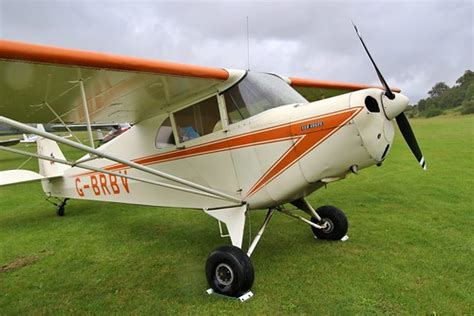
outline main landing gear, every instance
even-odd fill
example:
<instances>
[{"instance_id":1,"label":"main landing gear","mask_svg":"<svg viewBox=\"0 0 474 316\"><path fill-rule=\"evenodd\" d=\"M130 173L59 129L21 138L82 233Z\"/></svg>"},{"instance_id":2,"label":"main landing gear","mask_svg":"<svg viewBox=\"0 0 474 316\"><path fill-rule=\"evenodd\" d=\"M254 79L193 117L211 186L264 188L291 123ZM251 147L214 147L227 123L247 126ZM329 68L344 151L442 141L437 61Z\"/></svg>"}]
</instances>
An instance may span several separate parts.
<instances>
[{"instance_id":1,"label":"main landing gear","mask_svg":"<svg viewBox=\"0 0 474 316\"><path fill-rule=\"evenodd\" d=\"M307 224L310 225L315 238L327 240L345 240L348 229L348 222L344 213L339 209L333 206L321 206L315 211L307 201L303 199L300 199L291 203L311 216L311 220L307 219L281 207L273 208L269 209L266 217L259 231L255 237L246 254L242 249L242 241L245 222L245 216L247 209L246 205L232 208L213 210L205 210L206 213L225 223L230 234L224 236L221 229L221 237L230 236L233 246L222 246L212 251L208 257L205 268L207 280L211 288L207 292L210 294L215 293L230 297L238 298L241 301L245 301L254 295L250 291L254 281L254 269L250 258L266 228L274 212L277 211L302 221Z\"/></svg>"},{"instance_id":2,"label":"main landing gear","mask_svg":"<svg viewBox=\"0 0 474 316\"><path fill-rule=\"evenodd\" d=\"M251 289L254 281L254 269L249 256L239 248L235 246L221 246L210 253L206 263L206 274L207 280L214 292L227 296L236 297L240 297Z\"/></svg>"}]
</instances>

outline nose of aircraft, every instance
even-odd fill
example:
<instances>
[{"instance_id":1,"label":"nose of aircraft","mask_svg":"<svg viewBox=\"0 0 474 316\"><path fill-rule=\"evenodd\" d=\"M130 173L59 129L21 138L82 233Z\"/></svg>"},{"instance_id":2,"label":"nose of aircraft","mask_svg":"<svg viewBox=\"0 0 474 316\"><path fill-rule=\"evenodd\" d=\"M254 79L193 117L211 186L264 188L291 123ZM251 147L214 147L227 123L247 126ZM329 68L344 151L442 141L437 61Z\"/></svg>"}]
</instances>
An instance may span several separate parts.
<instances>
[{"instance_id":1,"label":"nose of aircraft","mask_svg":"<svg viewBox=\"0 0 474 316\"><path fill-rule=\"evenodd\" d=\"M403 95L392 92L377 66L365 44L354 22L353 25L359 39L372 63L381 83L385 90L382 96L382 100L385 116L390 120L395 118L402 134L413 153L423 169L426 170L426 165L425 160L418 145L415 137L407 118L403 112L407 109L409 101L407 97Z\"/></svg>"},{"instance_id":2,"label":"nose of aircraft","mask_svg":"<svg viewBox=\"0 0 474 316\"><path fill-rule=\"evenodd\" d=\"M405 95L398 93L394 93L395 97L391 99L385 95L382 96L383 109L388 120L392 120L393 119L406 110L409 106L409 99Z\"/></svg>"}]
</instances>

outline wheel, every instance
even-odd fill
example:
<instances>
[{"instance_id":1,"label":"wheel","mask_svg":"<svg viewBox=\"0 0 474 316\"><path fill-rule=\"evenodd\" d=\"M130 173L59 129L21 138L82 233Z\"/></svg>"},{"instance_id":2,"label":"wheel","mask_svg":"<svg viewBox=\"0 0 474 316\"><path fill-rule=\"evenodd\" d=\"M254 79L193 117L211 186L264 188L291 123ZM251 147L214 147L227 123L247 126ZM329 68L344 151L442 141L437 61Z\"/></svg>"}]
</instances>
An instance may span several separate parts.
<instances>
[{"instance_id":1,"label":"wheel","mask_svg":"<svg viewBox=\"0 0 474 316\"><path fill-rule=\"evenodd\" d=\"M208 257L206 264L206 276L210 287L217 293L228 296L238 297L251 289L254 279L254 270L250 258L240 249L234 246L223 246L212 251Z\"/></svg>"},{"instance_id":2,"label":"wheel","mask_svg":"<svg viewBox=\"0 0 474 316\"><path fill-rule=\"evenodd\" d=\"M316 212L321 218L323 220L319 221L313 217L311 219L312 222L321 225L327 222L327 227L323 229L319 229L315 227L311 226L313 233L318 239L335 240L339 240L344 237L347 233L348 229L348 223L347 218L342 210L334 206L326 205L327 206L322 206L317 209Z\"/></svg>"},{"instance_id":3,"label":"wheel","mask_svg":"<svg viewBox=\"0 0 474 316\"><path fill-rule=\"evenodd\" d=\"M65 210L64 206L59 206L56 211L57 216L64 216L65 214Z\"/></svg>"}]
</instances>

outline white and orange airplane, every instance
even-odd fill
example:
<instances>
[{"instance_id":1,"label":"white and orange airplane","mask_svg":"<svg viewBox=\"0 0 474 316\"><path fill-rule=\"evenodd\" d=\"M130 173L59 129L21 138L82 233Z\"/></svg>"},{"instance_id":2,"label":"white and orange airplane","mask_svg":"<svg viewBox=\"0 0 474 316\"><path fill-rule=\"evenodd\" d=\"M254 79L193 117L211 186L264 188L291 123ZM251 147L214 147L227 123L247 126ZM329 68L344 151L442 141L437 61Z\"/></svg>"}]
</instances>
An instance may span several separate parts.
<instances>
[{"instance_id":1,"label":"white and orange airplane","mask_svg":"<svg viewBox=\"0 0 474 316\"><path fill-rule=\"evenodd\" d=\"M225 224L232 244L211 251L206 264L206 275L212 292L245 299L252 295L250 291L254 280L254 271L250 258L275 210L293 217L310 226L315 238L339 241L347 235L348 223L344 212L333 206L322 206L315 209L305 200L306 196L329 183L343 179L349 174L373 165L380 165L388 155L394 138L394 118L421 166L425 169L425 162L404 112L408 107L408 98L395 89L390 89L377 68L361 37L357 33L375 68L383 87L285 77L267 73L195 66L0 40L0 123L38 136L36 155L13 147L0 146L1 150L39 158L39 173L25 170L0 171L0 186L39 180L47 197L58 199L57 214L63 216L67 199L80 199L157 206L200 209ZM25 123L85 123L88 127L90 144L86 145L63 138ZM133 126L126 133L95 149L90 127L92 123L116 124L129 121ZM245 253L241 248L247 212L255 209L269 209L264 224ZM59 143L84 151L85 156L75 161L69 160L60 152ZM291 203L310 216L306 218L284 208L284 203Z\"/></svg>"}]
</instances>

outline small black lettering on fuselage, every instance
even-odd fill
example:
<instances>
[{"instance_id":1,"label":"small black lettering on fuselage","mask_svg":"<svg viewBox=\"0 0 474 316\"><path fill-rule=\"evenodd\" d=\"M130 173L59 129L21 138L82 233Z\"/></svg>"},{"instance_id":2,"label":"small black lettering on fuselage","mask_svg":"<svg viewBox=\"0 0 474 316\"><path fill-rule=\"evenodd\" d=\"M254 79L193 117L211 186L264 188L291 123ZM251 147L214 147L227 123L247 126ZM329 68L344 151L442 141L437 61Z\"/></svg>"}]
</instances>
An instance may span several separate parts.
<instances>
[{"instance_id":1,"label":"small black lettering on fuselage","mask_svg":"<svg viewBox=\"0 0 474 316\"><path fill-rule=\"evenodd\" d=\"M319 127L323 126L324 122L322 121L318 122L315 122L310 124L304 125L301 126L301 130L304 131L310 129Z\"/></svg>"}]
</instances>

